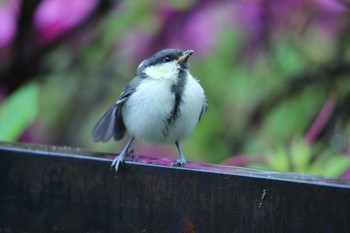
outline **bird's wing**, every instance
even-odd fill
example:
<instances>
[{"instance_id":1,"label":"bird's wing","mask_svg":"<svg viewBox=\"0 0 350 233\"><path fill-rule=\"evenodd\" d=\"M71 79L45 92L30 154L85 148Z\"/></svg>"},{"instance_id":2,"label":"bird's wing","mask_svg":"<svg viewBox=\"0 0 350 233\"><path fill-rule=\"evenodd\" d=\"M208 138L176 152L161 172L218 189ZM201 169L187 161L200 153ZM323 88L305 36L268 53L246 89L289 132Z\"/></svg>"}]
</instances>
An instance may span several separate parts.
<instances>
[{"instance_id":1,"label":"bird's wing","mask_svg":"<svg viewBox=\"0 0 350 233\"><path fill-rule=\"evenodd\" d=\"M202 108L200 113L198 121L200 121L200 120L202 117L206 112L208 107L207 101L206 97L203 102Z\"/></svg>"},{"instance_id":2,"label":"bird's wing","mask_svg":"<svg viewBox=\"0 0 350 233\"><path fill-rule=\"evenodd\" d=\"M96 142L100 141L105 142L110 140L114 134L116 127L117 123L118 115L121 115L120 112L121 105L115 103L102 117L98 122L94 128L93 133L93 140ZM120 128L123 129L123 122L119 123Z\"/></svg>"},{"instance_id":3,"label":"bird's wing","mask_svg":"<svg viewBox=\"0 0 350 233\"><path fill-rule=\"evenodd\" d=\"M122 114L122 106L135 91L137 87L141 80L138 76L132 80L112 107L103 115L94 128L93 133L93 140L96 142L100 141L104 142L109 141L113 136L116 141L122 139L126 132L126 128L123 121Z\"/></svg>"}]
</instances>

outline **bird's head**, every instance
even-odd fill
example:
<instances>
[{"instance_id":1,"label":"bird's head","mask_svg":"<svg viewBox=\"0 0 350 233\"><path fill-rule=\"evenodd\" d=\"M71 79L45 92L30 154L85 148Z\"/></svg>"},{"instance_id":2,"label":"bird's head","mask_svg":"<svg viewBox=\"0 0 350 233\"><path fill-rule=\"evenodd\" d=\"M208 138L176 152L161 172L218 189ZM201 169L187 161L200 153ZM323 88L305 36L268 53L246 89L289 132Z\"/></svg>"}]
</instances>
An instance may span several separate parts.
<instances>
[{"instance_id":1,"label":"bird's head","mask_svg":"<svg viewBox=\"0 0 350 233\"><path fill-rule=\"evenodd\" d=\"M137 75L144 75L148 78L155 79L176 79L178 74L180 70L187 71L189 70L188 58L193 54L193 50L187 50L185 51L177 49L165 49L158 52L146 60L145 60L138 66Z\"/></svg>"}]
</instances>

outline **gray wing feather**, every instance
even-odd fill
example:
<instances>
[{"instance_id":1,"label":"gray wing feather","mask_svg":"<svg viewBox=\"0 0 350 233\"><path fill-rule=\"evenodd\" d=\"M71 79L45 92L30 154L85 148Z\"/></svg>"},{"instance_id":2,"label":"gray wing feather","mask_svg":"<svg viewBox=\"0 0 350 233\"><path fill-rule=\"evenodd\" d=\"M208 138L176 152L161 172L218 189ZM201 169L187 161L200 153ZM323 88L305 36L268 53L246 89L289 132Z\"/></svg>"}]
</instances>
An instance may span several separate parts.
<instances>
[{"instance_id":1,"label":"gray wing feather","mask_svg":"<svg viewBox=\"0 0 350 233\"><path fill-rule=\"evenodd\" d=\"M112 137L116 140L120 140L124 137L126 130L125 124L124 124L122 116L122 107L124 103L128 100L129 96L133 94L141 80L138 76L132 80L116 102L101 118L97 123L94 128L92 136L94 141L96 142L100 141L105 142L109 141Z\"/></svg>"},{"instance_id":2,"label":"gray wing feather","mask_svg":"<svg viewBox=\"0 0 350 233\"><path fill-rule=\"evenodd\" d=\"M125 126L123 122L120 109L121 109L121 105L117 104L114 104L102 117L98 122L95 127L93 131L93 140L96 142L100 141L105 142L110 140L113 136L117 140L121 139L124 135L126 130Z\"/></svg>"},{"instance_id":3,"label":"gray wing feather","mask_svg":"<svg viewBox=\"0 0 350 233\"><path fill-rule=\"evenodd\" d=\"M201 111L199 117L198 121L200 121L200 120L202 117L206 112L208 108L207 100L206 97L203 103Z\"/></svg>"}]
</instances>

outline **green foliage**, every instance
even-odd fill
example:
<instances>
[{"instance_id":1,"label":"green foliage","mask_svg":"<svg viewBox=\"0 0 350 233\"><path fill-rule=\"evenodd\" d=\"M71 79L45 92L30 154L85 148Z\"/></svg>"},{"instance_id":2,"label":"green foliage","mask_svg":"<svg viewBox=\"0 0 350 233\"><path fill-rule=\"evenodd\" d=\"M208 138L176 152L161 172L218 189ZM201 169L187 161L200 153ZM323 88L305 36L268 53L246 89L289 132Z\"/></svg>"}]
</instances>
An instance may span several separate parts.
<instances>
[{"instance_id":1,"label":"green foliage","mask_svg":"<svg viewBox=\"0 0 350 233\"><path fill-rule=\"evenodd\" d=\"M271 143L282 143L290 139L290 135L301 135L305 130L315 116L315 113L322 107L321 105L322 101L326 98L325 94L317 88L311 88L297 96L288 100L277 106L267 115L264 124L261 129L262 131L261 133L269 139Z\"/></svg>"},{"instance_id":2,"label":"green foliage","mask_svg":"<svg viewBox=\"0 0 350 233\"><path fill-rule=\"evenodd\" d=\"M301 53L300 49L291 42L283 41L275 46L274 52L274 56L270 57L272 58L272 62L276 63L276 67L278 67L281 72L286 75L291 75L296 74L302 70L306 64L306 60L305 56Z\"/></svg>"},{"instance_id":3,"label":"green foliage","mask_svg":"<svg viewBox=\"0 0 350 233\"><path fill-rule=\"evenodd\" d=\"M30 83L17 90L17 91L10 96L7 97L0 107L0 140L7 141L15 141L28 126L36 118L38 111L38 96L39 88L36 83Z\"/></svg>"},{"instance_id":4,"label":"green foliage","mask_svg":"<svg viewBox=\"0 0 350 233\"><path fill-rule=\"evenodd\" d=\"M318 175L331 176L340 176L350 165L350 157L345 155L341 155L330 151L326 151L315 153L315 148L308 145L301 139L291 141L293 142L288 146L284 146L280 145L267 154L265 164L249 164L250 167L281 171L291 171L301 173L305 173Z\"/></svg>"}]
</instances>

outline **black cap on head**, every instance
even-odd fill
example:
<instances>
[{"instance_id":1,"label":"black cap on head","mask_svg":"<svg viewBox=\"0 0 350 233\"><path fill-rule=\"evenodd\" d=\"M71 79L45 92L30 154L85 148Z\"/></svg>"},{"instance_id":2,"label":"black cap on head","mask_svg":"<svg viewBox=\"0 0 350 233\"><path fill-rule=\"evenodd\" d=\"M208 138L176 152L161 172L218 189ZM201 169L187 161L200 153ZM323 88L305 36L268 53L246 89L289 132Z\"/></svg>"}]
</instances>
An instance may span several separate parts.
<instances>
[{"instance_id":1,"label":"black cap on head","mask_svg":"<svg viewBox=\"0 0 350 233\"><path fill-rule=\"evenodd\" d=\"M186 69L189 67L188 64L188 58L192 55L193 51L194 50L188 50L184 51L179 49L165 49L158 52L146 60L143 61L138 68L138 72L144 70L145 68L150 66L168 62L175 61L179 64L182 69Z\"/></svg>"}]
</instances>

